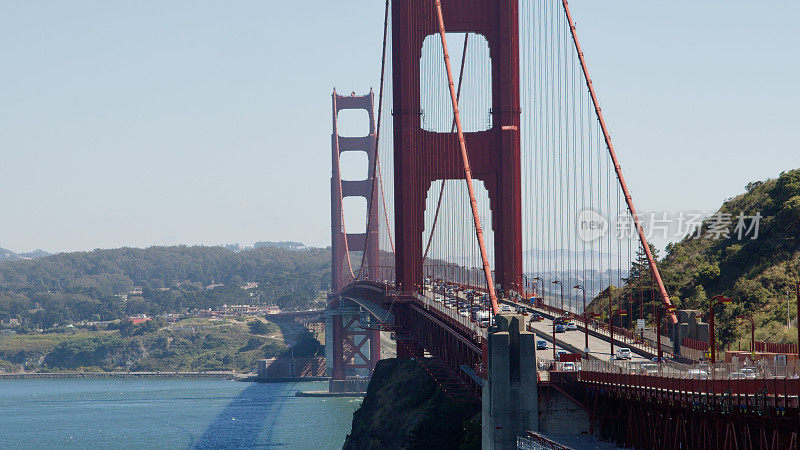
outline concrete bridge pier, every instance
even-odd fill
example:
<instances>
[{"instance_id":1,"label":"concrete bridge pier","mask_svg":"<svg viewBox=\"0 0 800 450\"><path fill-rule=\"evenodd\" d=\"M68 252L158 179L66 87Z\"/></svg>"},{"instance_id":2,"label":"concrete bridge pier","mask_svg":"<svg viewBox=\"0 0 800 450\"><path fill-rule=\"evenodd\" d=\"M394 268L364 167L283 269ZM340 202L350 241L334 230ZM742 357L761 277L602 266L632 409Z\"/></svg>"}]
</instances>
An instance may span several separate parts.
<instances>
[{"instance_id":1,"label":"concrete bridge pier","mask_svg":"<svg viewBox=\"0 0 800 450\"><path fill-rule=\"evenodd\" d=\"M501 449L516 448L516 438L523 435L528 431L539 431L539 411L538 386L535 347L535 335L525 330L524 323L524 316L508 313L502 313L496 316L496 326L489 328L488 343L488 376L482 391L482 449Z\"/></svg>"}]
</instances>

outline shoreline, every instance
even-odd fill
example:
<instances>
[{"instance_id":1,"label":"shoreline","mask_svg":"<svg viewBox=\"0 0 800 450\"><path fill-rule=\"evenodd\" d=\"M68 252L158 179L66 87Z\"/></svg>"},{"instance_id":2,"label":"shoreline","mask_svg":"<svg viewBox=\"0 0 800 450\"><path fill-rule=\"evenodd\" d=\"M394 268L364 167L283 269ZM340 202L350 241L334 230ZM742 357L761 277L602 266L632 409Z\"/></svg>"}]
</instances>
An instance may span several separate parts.
<instances>
[{"instance_id":1,"label":"shoreline","mask_svg":"<svg viewBox=\"0 0 800 450\"><path fill-rule=\"evenodd\" d=\"M269 377L247 376L240 376L236 381L262 383L274 383L297 382L317 382L330 381L330 377L321 376L317 377Z\"/></svg>"},{"instance_id":2,"label":"shoreline","mask_svg":"<svg viewBox=\"0 0 800 450\"><path fill-rule=\"evenodd\" d=\"M235 380L246 377L252 374L241 374L233 372L60 372L56 373L36 372L30 372L28 373L0 373L0 380L29 379L75 379L118 378L122 379L129 378L160 379L203 378L209 378Z\"/></svg>"}]
</instances>

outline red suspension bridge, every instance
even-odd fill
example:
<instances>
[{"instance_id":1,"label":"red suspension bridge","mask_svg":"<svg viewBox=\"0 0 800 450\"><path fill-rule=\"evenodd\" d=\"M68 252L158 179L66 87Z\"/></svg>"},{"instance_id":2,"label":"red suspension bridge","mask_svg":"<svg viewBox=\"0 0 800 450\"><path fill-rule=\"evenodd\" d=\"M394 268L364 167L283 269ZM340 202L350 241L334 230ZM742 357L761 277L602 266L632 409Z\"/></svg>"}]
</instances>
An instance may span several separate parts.
<instances>
[{"instance_id":1,"label":"red suspension bridge","mask_svg":"<svg viewBox=\"0 0 800 450\"><path fill-rule=\"evenodd\" d=\"M661 354L660 340L655 349L642 342L625 342L634 335L614 326L614 315L664 322L666 332L679 322L657 267L611 139L566 0L386 0L379 92L362 96L333 94L331 209L333 261L330 303L326 312L328 366L334 379L370 374L380 356L380 331L390 332L396 337L398 357L427 360L430 373L457 399L479 399L493 373L488 341L494 319L511 305L527 317L537 314L546 319L525 329L544 336L556 317L569 317L583 327L585 342L552 341L565 349L583 353L581 367L539 361L539 368L551 370L532 375L540 389L552 388L573 401L586 415L590 433L635 448L797 448L799 382L795 364L761 370L758 377L733 376L747 373L732 366L700 369L677 362L633 365L609 362L614 343L632 348L640 360ZM337 129L340 111L366 110L368 135L343 138ZM340 175L340 158L346 152L366 152L368 167L366 180L345 180ZM636 255L643 255L650 285L623 289ZM366 199L365 223L346 223L343 205L349 196ZM601 321L589 318L584 308L586 297L607 296L608 309ZM635 299L653 304L652 311L623 310ZM360 226L364 232L347 232Z\"/></svg>"}]
</instances>

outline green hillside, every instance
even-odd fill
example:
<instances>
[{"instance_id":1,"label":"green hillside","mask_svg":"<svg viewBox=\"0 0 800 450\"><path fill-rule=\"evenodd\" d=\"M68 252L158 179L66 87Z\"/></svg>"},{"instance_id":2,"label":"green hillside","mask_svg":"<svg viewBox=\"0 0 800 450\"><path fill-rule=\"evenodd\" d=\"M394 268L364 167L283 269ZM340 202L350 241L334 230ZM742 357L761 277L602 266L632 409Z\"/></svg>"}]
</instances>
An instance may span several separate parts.
<instances>
[{"instance_id":1,"label":"green hillside","mask_svg":"<svg viewBox=\"0 0 800 450\"><path fill-rule=\"evenodd\" d=\"M787 314L787 290L792 292L789 308L792 320L796 320L795 291L800 275L800 169L782 172L778 178L748 184L745 193L725 201L717 215L704 221L697 239L695 233L666 248L666 255L659 266L669 293L680 308L707 310L708 300L712 295L723 294L735 299L733 304L720 309L717 318L720 339L724 345L733 346L749 333L748 326L734 318L741 314L753 314L757 327L756 339L775 342L796 342L796 329L790 334L786 326ZM716 225L723 225L729 217L729 235L717 234ZM757 234L752 218L759 216ZM741 216L745 216L744 226L737 228Z\"/></svg>"}]
</instances>

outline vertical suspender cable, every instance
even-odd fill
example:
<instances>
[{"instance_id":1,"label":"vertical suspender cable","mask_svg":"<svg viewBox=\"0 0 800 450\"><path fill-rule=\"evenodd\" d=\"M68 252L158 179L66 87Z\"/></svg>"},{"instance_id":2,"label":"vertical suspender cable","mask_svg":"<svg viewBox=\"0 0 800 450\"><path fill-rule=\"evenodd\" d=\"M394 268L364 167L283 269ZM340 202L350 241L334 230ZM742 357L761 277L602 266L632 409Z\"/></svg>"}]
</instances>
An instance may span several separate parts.
<instances>
[{"instance_id":1,"label":"vertical suspender cable","mask_svg":"<svg viewBox=\"0 0 800 450\"><path fill-rule=\"evenodd\" d=\"M433 220L429 237L423 256L423 263L426 258L427 259L439 215L445 188L445 180L443 179ZM457 100L460 100L465 64L469 33L465 33L464 44L460 69L457 93ZM455 117L451 127L451 134L455 129Z\"/></svg>"},{"instance_id":2,"label":"vertical suspender cable","mask_svg":"<svg viewBox=\"0 0 800 450\"><path fill-rule=\"evenodd\" d=\"M439 31L443 49L443 55L448 78L451 100L455 119L462 159L466 183L470 198L470 203L472 211L476 235L480 249L484 273L491 302L492 308L492 312L495 316L498 312L497 299L487 254L473 187L473 183L465 141L462 129L458 106L447 47L446 41L444 24L440 0L434 0L438 19Z\"/></svg>"},{"instance_id":3,"label":"vertical suspender cable","mask_svg":"<svg viewBox=\"0 0 800 450\"><path fill-rule=\"evenodd\" d=\"M384 88L385 65L388 30L388 22L389 0L386 0L385 5L384 27L383 40L383 46L381 62L381 70L379 94L378 115L376 131L376 139L375 160L374 177L378 178L380 190L381 200L383 207L389 241L392 249L392 253L394 253L394 244L389 226L388 213L386 208L386 204L381 171L379 151L379 146ZM370 225L368 219L367 226L367 231L369 231ZM375 184L373 180L373 189L375 188ZM372 197L370 195L370 205Z\"/></svg>"},{"instance_id":4,"label":"vertical suspender cable","mask_svg":"<svg viewBox=\"0 0 800 450\"><path fill-rule=\"evenodd\" d=\"M371 236L370 229L371 229L372 207L380 207L380 205L373 205L373 200L375 196L376 178L380 178L379 165L379 144L381 121L383 98L383 91L385 68L386 47L388 31L388 22L389 0L386 0L385 5L383 39L381 65L377 118L374 156L375 162L373 168L373 174L372 191L369 198L365 244L359 271L363 278L364 272L365 262L367 258L367 251L369 240ZM379 265L379 261L370 261L370 265ZM378 251L378 259L380 259L380 248Z\"/></svg>"},{"instance_id":5,"label":"vertical suspender cable","mask_svg":"<svg viewBox=\"0 0 800 450\"><path fill-rule=\"evenodd\" d=\"M576 31L568 5L567 0L562 0L562 4L569 24L573 40L593 103L604 137L608 152L613 162L616 175L624 194L629 211L633 218L638 234L641 243L644 249L653 276L657 285L663 303L668 306L671 305L670 299L662 280L653 255L650 249L642 226L633 203L630 193L621 171L621 167L616 156L599 104L594 87L590 78L584 56L577 38ZM672 324L677 323L677 319L674 313L670 311L669 314Z\"/></svg>"}]
</instances>

